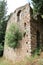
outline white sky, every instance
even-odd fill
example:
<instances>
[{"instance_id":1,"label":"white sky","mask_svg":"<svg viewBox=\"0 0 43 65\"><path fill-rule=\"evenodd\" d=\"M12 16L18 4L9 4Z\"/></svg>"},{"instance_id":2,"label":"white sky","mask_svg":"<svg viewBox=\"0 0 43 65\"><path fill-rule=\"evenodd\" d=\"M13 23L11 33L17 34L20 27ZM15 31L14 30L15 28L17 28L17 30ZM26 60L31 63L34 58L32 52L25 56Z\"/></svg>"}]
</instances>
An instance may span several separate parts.
<instances>
[{"instance_id":1,"label":"white sky","mask_svg":"<svg viewBox=\"0 0 43 65\"><path fill-rule=\"evenodd\" d=\"M30 2L32 0L8 0L7 1L8 13L6 14L9 14L15 10L17 8L26 4L27 2L28 4L28 1Z\"/></svg>"}]
</instances>

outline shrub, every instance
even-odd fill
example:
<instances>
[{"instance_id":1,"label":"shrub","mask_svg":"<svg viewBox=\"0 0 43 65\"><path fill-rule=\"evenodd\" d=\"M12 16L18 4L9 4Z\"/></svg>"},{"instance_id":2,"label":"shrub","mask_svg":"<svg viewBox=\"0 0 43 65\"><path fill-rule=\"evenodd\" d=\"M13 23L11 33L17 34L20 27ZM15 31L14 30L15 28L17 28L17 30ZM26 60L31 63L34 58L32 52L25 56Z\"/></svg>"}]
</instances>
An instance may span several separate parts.
<instances>
[{"instance_id":1,"label":"shrub","mask_svg":"<svg viewBox=\"0 0 43 65\"><path fill-rule=\"evenodd\" d=\"M0 58L3 54L3 47L1 42L0 45Z\"/></svg>"},{"instance_id":2,"label":"shrub","mask_svg":"<svg viewBox=\"0 0 43 65\"><path fill-rule=\"evenodd\" d=\"M19 44L20 42L18 41L22 40L22 33L17 25L13 24L11 24L9 28L9 32L8 30L6 33L5 39L7 44L11 47L16 48Z\"/></svg>"},{"instance_id":3,"label":"shrub","mask_svg":"<svg viewBox=\"0 0 43 65\"><path fill-rule=\"evenodd\" d=\"M38 55L40 55L41 51L41 49L39 49L35 48L37 49L33 50L32 54L33 52L33 56Z\"/></svg>"},{"instance_id":4,"label":"shrub","mask_svg":"<svg viewBox=\"0 0 43 65\"><path fill-rule=\"evenodd\" d=\"M1 43L0 45L0 51L4 50L3 49L3 47Z\"/></svg>"}]
</instances>

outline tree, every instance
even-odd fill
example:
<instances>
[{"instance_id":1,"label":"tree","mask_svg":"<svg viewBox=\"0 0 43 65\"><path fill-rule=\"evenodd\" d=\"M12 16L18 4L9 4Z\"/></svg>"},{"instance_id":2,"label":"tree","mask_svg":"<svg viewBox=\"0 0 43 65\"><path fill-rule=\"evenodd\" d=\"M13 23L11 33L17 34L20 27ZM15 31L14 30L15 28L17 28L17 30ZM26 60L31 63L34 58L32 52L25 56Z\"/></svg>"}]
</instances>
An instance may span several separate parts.
<instances>
[{"instance_id":1,"label":"tree","mask_svg":"<svg viewBox=\"0 0 43 65\"><path fill-rule=\"evenodd\" d=\"M6 0L1 0L0 3L0 20L2 20L4 18L7 11L6 8L7 2L4 1Z\"/></svg>"},{"instance_id":2,"label":"tree","mask_svg":"<svg viewBox=\"0 0 43 65\"><path fill-rule=\"evenodd\" d=\"M3 28L5 21L3 20L5 20L6 8L7 2L4 1L6 0L1 0L0 3L0 43L2 43L3 37L4 33L3 35L4 31L3 33L4 26Z\"/></svg>"},{"instance_id":3,"label":"tree","mask_svg":"<svg viewBox=\"0 0 43 65\"><path fill-rule=\"evenodd\" d=\"M0 0L0 46L1 48L4 44L4 39L6 27L7 21L5 21L7 11L6 8L7 2L4 1L6 0ZM0 52L2 54L4 52Z\"/></svg>"},{"instance_id":4,"label":"tree","mask_svg":"<svg viewBox=\"0 0 43 65\"><path fill-rule=\"evenodd\" d=\"M4 26L3 28L5 21L4 22L5 19L5 15L7 11L6 8L7 2L4 1L6 0L0 0L0 43L2 43L3 37L4 33L3 35L4 31L3 33Z\"/></svg>"},{"instance_id":5,"label":"tree","mask_svg":"<svg viewBox=\"0 0 43 65\"><path fill-rule=\"evenodd\" d=\"M33 8L34 8L34 12L38 14L43 15L43 0L32 0Z\"/></svg>"}]
</instances>

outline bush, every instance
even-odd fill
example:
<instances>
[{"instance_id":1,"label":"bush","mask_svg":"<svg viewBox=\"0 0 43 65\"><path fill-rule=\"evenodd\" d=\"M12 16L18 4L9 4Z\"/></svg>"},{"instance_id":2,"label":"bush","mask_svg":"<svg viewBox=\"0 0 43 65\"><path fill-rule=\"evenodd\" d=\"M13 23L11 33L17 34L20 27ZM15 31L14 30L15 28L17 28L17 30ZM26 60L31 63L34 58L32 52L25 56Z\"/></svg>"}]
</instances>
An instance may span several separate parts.
<instances>
[{"instance_id":1,"label":"bush","mask_svg":"<svg viewBox=\"0 0 43 65\"><path fill-rule=\"evenodd\" d=\"M1 43L0 45L0 51L4 50L3 49L3 47Z\"/></svg>"},{"instance_id":2,"label":"bush","mask_svg":"<svg viewBox=\"0 0 43 65\"><path fill-rule=\"evenodd\" d=\"M22 33L17 25L13 24L11 24L9 28L9 31L6 32L6 34L5 38L6 42L10 47L15 48L17 47L20 42L18 41L22 40Z\"/></svg>"},{"instance_id":3,"label":"bush","mask_svg":"<svg viewBox=\"0 0 43 65\"><path fill-rule=\"evenodd\" d=\"M35 48L37 49L33 50L32 54L33 52L33 56L38 55L40 55L41 51L41 49L39 49Z\"/></svg>"},{"instance_id":4,"label":"bush","mask_svg":"<svg viewBox=\"0 0 43 65\"><path fill-rule=\"evenodd\" d=\"M3 47L1 43L0 44L0 57L3 56Z\"/></svg>"}]
</instances>

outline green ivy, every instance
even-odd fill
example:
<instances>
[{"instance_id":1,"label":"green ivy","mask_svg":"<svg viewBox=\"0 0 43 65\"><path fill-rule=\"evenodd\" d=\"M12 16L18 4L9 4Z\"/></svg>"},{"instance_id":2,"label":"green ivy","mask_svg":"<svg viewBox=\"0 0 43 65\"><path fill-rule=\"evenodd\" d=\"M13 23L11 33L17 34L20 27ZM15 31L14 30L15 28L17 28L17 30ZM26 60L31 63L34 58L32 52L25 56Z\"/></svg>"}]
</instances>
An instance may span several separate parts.
<instances>
[{"instance_id":1,"label":"green ivy","mask_svg":"<svg viewBox=\"0 0 43 65\"><path fill-rule=\"evenodd\" d=\"M20 42L18 41L22 40L22 33L17 25L13 24L11 24L9 28L9 31L6 32L5 40L8 45L13 48L16 48L19 44Z\"/></svg>"}]
</instances>

